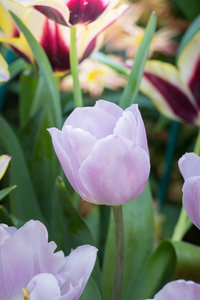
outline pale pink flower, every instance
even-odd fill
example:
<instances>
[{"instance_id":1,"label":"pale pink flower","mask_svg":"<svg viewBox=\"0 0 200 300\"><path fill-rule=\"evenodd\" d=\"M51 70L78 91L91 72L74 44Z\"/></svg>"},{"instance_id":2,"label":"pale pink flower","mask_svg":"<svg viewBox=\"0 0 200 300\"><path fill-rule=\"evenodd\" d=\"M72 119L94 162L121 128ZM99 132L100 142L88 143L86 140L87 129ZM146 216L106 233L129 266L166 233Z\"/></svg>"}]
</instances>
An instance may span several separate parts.
<instances>
[{"instance_id":1,"label":"pale pink flower","mask_svg":"<svg viewBox=\"0 0 200 300\"><path fill-rule=\"evenodd\" d=\"M115 205L119 205L135 199L141 194L145 187L149 176L150 168L150 164L145 127L137 105L132 105L124 111L116 104L102 100L98 100L94 107L88 107L76 108L67 119L64 124L62 130L55 128L50 128L49 131L51 135L54 148L59 160L68 179L71 184L76 191L86 201L98 204Z\"/></svg>"}]
</instances>

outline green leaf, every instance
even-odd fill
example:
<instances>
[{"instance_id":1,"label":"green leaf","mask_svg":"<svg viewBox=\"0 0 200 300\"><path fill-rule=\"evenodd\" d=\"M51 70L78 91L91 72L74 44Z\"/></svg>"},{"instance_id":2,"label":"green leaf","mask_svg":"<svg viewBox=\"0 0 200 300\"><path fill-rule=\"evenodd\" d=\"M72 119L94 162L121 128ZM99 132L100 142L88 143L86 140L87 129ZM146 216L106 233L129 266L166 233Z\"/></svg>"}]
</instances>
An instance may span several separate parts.
<instances>
[{"instance_id":1,"label":"green leaf","mask_svg":"<svg viewBox=\"0 0 200 300\"><path fill-rule=\"evenodd\" d=\"M118 64L115 62L109 57L105 54L101 52L96 52L92 54L91 58L98 61L99 62L103 63L115 70L120 74L125 75L123 76L128 76L128 72L129 73L127 68L119 64Z\"/></svg>"},{"instance_id":2,"label":"green leaf","mask_svg":"<svg viewBox=\"0 0 200 300\"><path fill-rule=\"evenodd\" d=\"M181 11L186 17L189 21L193 21L200 13L200 0L189 0L191 1L185 0L174 0L177 5Z\"/></svg>"},{"instance_id":3,"label":"green leaf","mask_svg":"<svg viewBox=\"0 0 200 300\"><path fill-rule=\"evenodd\" d=\"M42 111L40 118L39 125L36 132L36 136L31 159L30 164L30 169L32 176L33 182L36 192L37 198L40 199L40 206L44 215L47 220L50 220L51 216L51 206L54 187L55 181L58 175L62 173L60 164L55 153L54 149L52 145L51 137L47 129L48 128L53 126L53 120L51 119L52 115L46 106L45 111Z\"/></svg>"},{"instance_id":4,"label":"green leaf","mask_svg":"<svg viewBox=\"0 0 200 300\"><path fill-rule=\"evenodd\" d=\"M52 235L51 239L55 241L58 246L58 248L64 250L65 254L69 254L71 250L81 245L87 244L94 245L94 242L90 231L86 224L77 212L73 205L69 200L69 195L63 182L60 177L56 182L56 189L53 206L52 213L53 213L52 218ZM101 275L98 262L97 260L93 273L93 278L100 291L101 289Z\"/></svg>"},{"instance_id":5,"label":"green leaf","mask_svg":"<svg viewBox=\"0 0 200 300\"><path fill-rule=\"evenodd\" d=\"M125 246L124 244L125 254L124 277L123 284L122 299L126 300L129 299L133 300L134 291L137 287L136 283L138 275L153 249L154 237L154 225L152 204L152 200L149 188L147 185L144 191L136 200L123 204L124 228L124 232ZM111 216L110 225L104 257L103 272L103 289L104 299L111 299L114 271L115 249L113 246L115 244L114 237L115 237L114 230L114 222L112 214Z\"/></svg>"},{"instance_id":6,"label":"green leaf","mask_svg":"<svg viewBox=\"0 0 200 300\"><path fill-rule=\"evenodd\" d=\"M50 102L52 115L53 114L55 117L55 123L56 127L61 128L62 124L62 115L60 103L59 94L56 82L54 77L52 68L46 55L43 49L39 44L31 33L18 17L11 12L10 12L15 22L26 38L34 54L37 63L39 68L40 74L44 81L48 95L48 98Z\"/></svg>"},{"instance_id":7,"label":"green leaf","mask_svg":"<svg viewBox=\"0 0 200 300\"><path fill-rule=\"evenodd\" d=\"M126 88L124 90L122 97L120 101L119 106L124 109L130 106L131 104L136 102L137 97L139 90L141 80L143 75L145 64L147 59L150 46L156 27L156 16L154 12L153 11L150 18L146 28L144 36L138 49L135 57L133 66L131 70Z\"/></svg>"},{"instance_id":8,"label":"green leaf","mask_svg":"<svg viewBox=\"0 0 200 300\"><path fill-rule=\"evenodd\" d=\"M21 75L22 91L20 107L21 105L21 118L23 125L19 133L19 137L25 153L37 198L40 199L39 204L42 211L47 221L51 218L51 206L54 187L56 179L62 172L60 164L55 154L50 135L46 128L54 127L54 121L48 99L48 94L45 88L43 78L32 78L29 76ZM26 86L30 86L30 88L26 90ZM23 93L23 87L25 87L25 93ZM26 99L29 99L28 103L26 105Z\"/></svg>"},{"instance_id":9,"label":"green leaf","mask_svg":"<svg viewBox=\"0 0 200 300\"><path fill-rule=\"evenodd\" d=\"M27 221L31 219L37 219L43 222L45 221L41 213L33 187L24 156L22 149L16 136L7 122L0 116L0 140L6 148L6 152L10 154L12 158L9 169L10 177L10 185L17 185L17 189L14 190L10 195L10 203L11 213L16 216L19 220Z\"/></svg>"},{"instance_id":10,"label":"green leaf","mask_svg":"<svg viewBox=\"0 0 200 300\"><path fill-rule=\"evenodd\" d=\"M10 78L12 79L13 78L23 71L27 65L27 64L24 59L20 58L19 58L9 65Z\"/></svg>"},{"instance_id":11,"label":"green leaf","mask_svg":"<svg viewBox=\"0 0 200 300\"><path fill-rule=\"evenodd\" d=\"M1 205L0 206L0 223L3 223L9 225L7 226L12 226L14 225L12 221L12 217L11 217L6 209Z\"/></svg>"},{"instance_id":12,"label":"green leaf","mask_svg":"<svg viewBox=\"0 0 200 300\"><path fill-rule=\"evenodd\" d=\"M20 125L22 126L30 119L32 107L33 106L35 94L37 87L39 79L37 76L32 76L24 74L23 73L20 77L20 107L19 105L20 113Z\"/></svg>"},{"instance_id":13,"label":"green leaf","mask_svg":"<svg viewBox=\"0 0 200 300\"><path fill-rule=\"evenodd\" d=\"M13 190L18 186L15 185L10 187L9 187L2 190L0 190L0 201L4 198Z\"/></svg>"},{"instance_id":14,"label":"green leaf","mask_svg":"<svg viewBox=\"0 0 200 300\"><path fill-rule=\"evenodd\" d=\"M172 280L180 279L191 280L198 282L200 281L200 247L195 246L191 244L183 242L173 242L165 240L159 245L149 258L143 270L138 274L137 287L134 292L132 299L141 299L152 298L156 292L157 292L168 282Z\"/></svg>"},{"instance_id":15,"label":"green leaf","mask_svg":"<svg viewBox=\"0 0 200 300\"><path fill-rule=\"evenodd\" d=\"M200 14L192 23L184 35L181 41L176 58L178 60L179 57L182 51L185 47L190 41L193 37L200 29Z\"/></svg>"},{"instance_id":16,"label":"green leaf","mask_svg":"<svg viewBox=\"0 0 200 300\"><path fill-rule=\"evenodd\" d=\"M91 275L82 294L79 299L82 300L94 299L95 300L102 300L101 294L100 293L98 289L92 276Z\"/></svg>"}]
</instances>

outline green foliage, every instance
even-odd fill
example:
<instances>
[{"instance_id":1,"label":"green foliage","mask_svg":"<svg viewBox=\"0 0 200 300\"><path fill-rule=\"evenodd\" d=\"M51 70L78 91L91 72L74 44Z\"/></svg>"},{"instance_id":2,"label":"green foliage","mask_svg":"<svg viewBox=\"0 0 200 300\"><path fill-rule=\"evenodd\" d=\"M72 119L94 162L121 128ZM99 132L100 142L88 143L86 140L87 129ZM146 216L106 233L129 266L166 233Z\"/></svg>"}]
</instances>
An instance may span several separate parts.
<instances>
[{"instance_id":1,"label":"green foliage","mask_svg":"<svg viewBox=\"0 0 200 300\"><path fill-rule=\"evenodd\" d=\"M152 204L152 200L148 184L143 193L135 200L127 203L123 205L124 226L125 252L125 258L124 277L122 299L134 299L135 290L137 289L136 283L138 275L143 267L153 248L154 236L154 226ZM108 237L106 245L103 269L103 287L104 299L111 299L112 289L112 285L114 270L115 249L113 245L115 244L114 235L114 223L113 216L111 216Z\"/></svg>"},{"instance_id":2,"label":"green foliage","mask_svg":"<svg viewBox=\"0 0 200 300\"><path fill-rule=\"evenodd\" d=\"M59 249L64 250L65 254L69 254L71 250L81 245L87 244L94 245L94 241L90 231L86 224L80 216L75 208L69 199L69 195L64 183L61 178L58 178L56 183L55 195L52 210L52 231L51 229L52 234L51 238L57 243ZM99 299L99 290L101 290L101 275L99 265L97 260L93 273L93 278L98 288L97 288L92 280L89 285L88 290L92 289L92 294L96 293L97 298L94 297L94 299Z\"/></svg>"},{"instance_id":3,"label":"green foliage","mask_svg":"<svg viewBox=\"0 0 200 300\"><path fill-rule=\"evenodd\" d=\"M181 11L189 21L193 21L200 13L200 0L189 0L191 1L185 0L174 0L174 1L177 5Z\"/></svg>"},{"instance_id":4,"label":"green foliage","mask_svg":"<svg viewBox=\"0 0 200 300\"><path fill-rule=\"evenodd\" d=\"M40 74L44 81L45 87L46 85L46 90L51 108L51 111L55 118L55 125L59 128L61 127L62 123L62 118L60 104L59 94L57 86L50 63L43 49L40 45L35 39L31 33L18 17L11 12L10 12L14 20L18 26L25 36L34 54L40 73Z\"/></svg>"},{"instance_id":5,"label":"green foliage","mask_svg":"<svg viewBox=\"0 0 200 300\"><path fill-rule=\"evenodd\" d=\"M9 185L17 185L17 187L10 195L10 204L11 214L15 215L19 219L23 220L24 222L32 219L36 219L40 220L44 222L44 219L40 210L37 199L31 180L30 176L25 159L23 151L19 142L15 134L7 122L0 116L0 140L6 148L6 152L12 156L12 160L9 167L10 179Z\"/></svg>"},{"instance_id":6,"label":"green foliage","mask_svg":"<svg viewBox=\"0 0 200 300\"><path fill-rule=\"evenodd\" d=\"M194 246L194 245L182 242L174 242L165 240L158 246L149 258L144 267L142 271L139 275L136 283L137 287L134 292L134 297L131 299L144 299L153 297L156 292L164 285L168 282L172 280L180 279L193 280L199 283L200 279L200 247Z\"/></svg>"},{"instance_id":7,"label":"green foliage","mask_svg":"<svg viewBox=\"0 0 200 300\"><path fill-rule=\"evenodd\" d=\"M189 42L193 37L200 29L200 15L199 15L192 23L184 35L180 43L180 44L177 55L177 59L178 59L181 53L184 48ZM199 7L200 5L200 0L199 2ZM200 13L200 11L198 12Z\"/></svg>"},{"instance_id":8,"label":"green foliage","mask_svg":"<svg viewBox=\"0 0 200 300\"><path fill-rule=\"evenodd\" d=\"M137 97L139 90L141 80L143 75L144 69L148 54L150 46L156 27L156 14L153 12L148 22L145 32L144 36L138 49L136 55L134 59L134 63L132 67L131 72L128 79L128 82L125 88L121 99L119 105L121 107L124 109L128 107L132 104L136 102Z\"/></svg>"},{"instance_id":9,"label":"green foliage","mask_svg":"<svg viewBox=\"0 0 200 300\"><path fill-rule=\"evenodd\" d=\"M16 188L16 185L9 187L2 190L0 190L0 201L6 197L10 192Z\"/></svg>"}]
</instances>

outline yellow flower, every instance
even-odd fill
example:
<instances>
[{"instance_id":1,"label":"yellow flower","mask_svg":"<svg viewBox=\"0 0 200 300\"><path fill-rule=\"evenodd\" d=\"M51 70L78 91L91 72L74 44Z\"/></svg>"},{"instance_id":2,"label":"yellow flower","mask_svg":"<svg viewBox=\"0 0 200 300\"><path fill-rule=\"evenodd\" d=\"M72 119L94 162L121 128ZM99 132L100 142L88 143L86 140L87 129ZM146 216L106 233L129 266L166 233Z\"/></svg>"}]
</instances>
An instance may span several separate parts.
<instances>
[{"instance_id":1,"label":"yellow flower","mask_svg":"<svg viewBox=\"0 0 200 300\"><path fill-rule=\"evenodd\" d=\"M103 64L88 58L84 62L80 64L79 69L79 78L81 87L85 93L88 92L92 98L96 98L100 96L103 92L105 88L115 90L126 85L127 79L109 67ZM73 91L73 83L72 76L68 75L62 80L61 85L61 91Z\"/></svg>"}]
</instances>

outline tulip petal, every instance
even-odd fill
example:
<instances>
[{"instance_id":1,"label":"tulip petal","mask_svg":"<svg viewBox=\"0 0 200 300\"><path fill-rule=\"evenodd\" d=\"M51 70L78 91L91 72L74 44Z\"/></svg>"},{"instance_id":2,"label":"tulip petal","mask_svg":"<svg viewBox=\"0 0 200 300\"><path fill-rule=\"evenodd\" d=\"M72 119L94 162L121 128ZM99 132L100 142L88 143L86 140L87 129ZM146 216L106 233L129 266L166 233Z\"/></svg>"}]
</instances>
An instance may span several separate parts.
<instances>
[{"instance_id":1,"label":"tulip petal","mask_svg":"<svg viewBox=\"0 0 200 300\"><path fill-rule=\"evenodd\" d=\"M141 84L141 91L152 99L159 111L168 117L176 120L183 121L194 124L197 120L197 108L195 100L191 92L187 87L182 80L178 71L175 67L167 63L156 61L150 61L146 63L144 75Z\"/></svg>"},{"instance_id":2,"label":"tulip petal","mask_svg":"<svg viewBox=\"0 0 200 300\"><path fill-rule=\"evenodd\" d=\"M117 121L122 115L123 111L119 106L114 103L107 101L102 100L98 100L95 105L94 107L96 107L105 111L112 115L115 119L116 121L117 123Z\"/></svg>"},{"instance_id":3,"label":"tulip petal","mask_svg":"<svg viewBox=\"0 0 200 300\"><path fill-rule=\"evenodd\" d=\"M62 131L55 129L57 128L52 128L48 129L51 135L54 148L57 156L64 171L67 178L74 189L78 193L83 197L85 196L87 192L84 187L80 181L78 174L78 170L82 162L89 153L91 149L96 142L96 138L92 136L87 132L80 129L74 129L68 125L64 125ZM84 142L85 148L83 148L81 142ZM76 157L75 153L78 153L78 157Z\"/></svg>"},{"instance_id":4,"label":"tulip petal","mask_svg":"<svg viewBox=\"0 0 200 300\"><path fill-rule=\"evenodd\" d=\"M119 119L114 130L114 134L120 135L130 140L135 145L139 145L144 150L148 153L149 153L148 149L146 133L143 121L140 112L138 108L138 105L133 105L127 109L123 112L123 116Z\"/></svg>"},{"instance_id":5,"label":"tulip petal","mask_svg":"<svg viewBox=\"0 0 200 300\"><path fill-rule=\"evenodd\" d=\"M102 138L110 134L112 134L115 126L115 122L116 122L115 118L112 116L107 112L97 107L85 107L81 108L76 108L73 112L67 119L64 125L64 126L69 125L70 125L74 128L80 128L89 133L98 139Z\"/></svg>"},{"instance_id":6,"label":"tulip petal","mask_svg":"<svg viewBox=\"0 0 200 300\"><path fill-rule=\"evenodd\" d=\"M26 25L31 31L34 36L43 48L45 51L48 57L54 72L66 72L70 67L69 59L70 37L70 30L68 27L62 26L51 20L47 18L38 12L36 11L32 11L25 16L24 21ZM37 22L34 21L37 19Z\"/></svg>"},{"instance_id":7,"label":"tulip petal","mask_svg":"<svg viewBox=\"0 0 200 300\"><path fill-rule=\"evenodd\" d=\"M66 4L69 9L70 13L70 23L71 25L82 24L87 24L92 22L96 20L105 10L108 6L110 0L86 0L88 1L83 0L79 1L75 0L66 0Z\"/></svg>"},{"instance_id":8,"label":"tulip petal","mask_svg":"<svg viewBox=\"0 0 200 300\"><path fill-rule=\"evenodd\" d=\"M0 158L0 179L2 178L5 173L9 163L11 159L11 156L7 155L1 155Z\"/></svg>"},{"instance_id":9,"label":"tulip petal","mask_svg":"<svg viewBox=\"0 0 200 300\"><path fill-rule=\"evenodd\" d=\"M41 222L32 220L28 222L16 232L14 237L22 242L28 248L32 255L34 262L34 270L35 274L43 272L49 272L53 274L57 274L56 273L60 267L64 262L64 255L61 251L56 253L56 255L53 253L56 247L54 242L48 243L48 233L45 226Z\"/></svg>"},{"instance_id":10,"label":"tulip petal","mask_svg":"<svg viewBox=\"0 0 200 300\"><path fill-rule=\"evenodd\" d=\"M175 281L170 282L163 287L155 296L152 300L182 300L184 299L197 300L199 299L200 289L200 285L195 283L191 281L179 280Z\"/></svg>"},{"instance_id":11,"label":"tulip petal","mask_svg":"<svg viewBox=\"0 0 200 300\"><path fill-rule=\"evenodd\" d=\"M72 128L72 126L66 125L65 127L65 124L62 130L62 142L63 140L62 146L66 154L67 154L70 159L74 174L75 181L78 188L78 193L81 195L85 195L87 192L84 187L83 187L78 175L78 171L82 163L87 157L90 153L97 141L97 139L89 133L79 128ZM62 158L60 158L61 164L62 166Z\"/></svg>"},{"instance_id":12,"label":"tulip petal","mask_svg":"<svg viewBox=\"0 0 200 300\"><path fill-rule=\"evenodd\" d=\"M188 216L195 226L199 229L200 229L200 176L193 176L195 177L188 178L185 182L182 189L183 193L183 197L182 202L183 200L183 205Z\"/></svg>"},{"instance_id":13,"label":"tulip petal","mask_svg":"<svg viewBox=\"0 0 200 300\"><path fill-rule=\"evenodd\" d=\"M179 159L178 164L180 171L184 179L185 180L186 180L190 177L196 176L200 176L200 157L194 153L186 153Z\"/></svg>"},{"instance_id":14,"label":"tulip petal","mask_svg":"<svg viewBox=\"0 0 200 300\"><path fill-rule=\"evenodd\" d=\"M63 147L64 140L63 142L62 139L62 131L59 130L55 128L50 128L48 130L51 136L54 149L59 160L66 176L68 180L77 193L79 193L79 189L76 183L75 178L74 170L73 169L70 158L69 157L65 151Z\"/></svg>"},{"instance_id":15,"label":"tulip petal","mask_svg":"<svg viewBox=\"0 0 200 300\"><path fill-rule=\"evenodd\" d=\"M198 31L198 32L191 40L186 46L181 53L178 62L178 66L180 70L181 75L184 81L190 88L194 96L199 107L200 109L200 86L199 82L200 74L200 31Z\"/></svg>"},{"instance_id":16,"label":"tulip petal","mask_svg":"<svg viewBox=\"0 0 200 300\"><path fill-rule=\"evenodd\" d=\"M56 0L15 0L15 2L17 2L25 6L33 6L39 11L49 18L63 25L69 25L69 10L64 1Z\"/></svg>"},{"instance_id":17,"label":"tulip petal","mask_svg":"<svg viewBox=\"0 0 200 300\"><path fill-rule=\"evenodd\" d=\"M61 297L60 288L58 282L55 276L51 274L45 273L41 273L43 274L39 274L32 278L27 287L27 289L29 293L29 299L32 300L36 300L40 299L45 300L57 300Z\"/></svg>"},{"instance_id":18,"label":"tulip petal","mask_svg":"<svg viewBox=\"0 0 200 300\"><path fill-rule=\"evenodd\" d=\"M23 299L23 295L21 289L26 287L28 283L35 274L34 271L34 262L31 257L29 249L20 241L14 238L7 238L3 244L1 244L0 251L0 298L5 300L16 299Z\"/></svg>"},{"instance_id":19,"label":"tulip petal","mask_svg":"<svg viewBox=\"0 0 200 300\"><path fill-rule=\"evenodd\" d=\"M0 42L6 43L8 45L23 57L29 61L33 62L34 60L34 56L28 43L25 38L23 34L19 32L11 16L8 11L10 11L17 15L24 23L24 19L27 13L31 12L31 8L26 8L12 1L7 0L3 0L3 6L0 2L0 26L3 32L0 32Z\"/></svg>"},{"instance_id":20,"label":"tulip petal","mask_svg":"<svg viewBox=\"0 0 200 300\"><path fill-rule=\"evenodd\" d=\"M66 261L64 266L60 269L59 273L65 273L67 279L64 285L62 286L61 291L62 295L65 294L67 295L62 299L65 300L71 299L78 300L89 278L94 266L96 259L97 252L97 248L88 245L84 245L79 247L74 250L66 257Z\"/></svg>"},{"instance_id":21,"label":"tulip petal","mask_svg":"<svg viewBox=\"0 0 200 300\"><path fill-rule=\"evenodd\" d=\"M13 20L8 11L9 10L11 10L11 7L7 5L4 7L2 3L0 1L0 25L1 29L8 38L11 37L15 36L18 31ZM7 3L8 2L4 3L7 4Z\"/></svg>"},{"instance_id":22,"label":"tulip petal","mask_svg":"<svg viewBox=\"0 0 200 300\"><path fill-rule=\"evenodd\" d=\"M10 75L8 70L8 66L7 62L6 62L1 54L0 55L0 82L3 81L8 81L10 79Z\"/></svg>"},{"instance_id":23,"label":"tulip petal","mask_svg":"<svg viewBox=\"0 0 200 300\"><path fill-rule=\"evenodd\" d=\"M90 196L90 198L83 198L87 201L92 202L98 201L100 203L108 205L119 205L134 199L142 192L145 187L150 171L150 166L149 157L145 151L139 146L134 146L131 142L124 138L116 135L112 135L100 140L94 147L91 153L83 163L79 171L79 176L82 183Z\"/></svg>"},{"instance_id":24,"label":"tulip petal","mask_svg":"<svg viewBox=\"0 0 200 300\"><path fill-rule=\"evenodd\" d=\"M11 226L9 227L8 225L4 224L0 224L0 246L6 239L10 238L14 235L17 230L16 228Z\"/></svg>"},{"instance_id":25,"label":"tulip petal","mask_svg":"<svg viewBox=\"0 0 200 300\"><path fill-rule=\"evenodd\" d=\"M121 5L119 8L113 9L106 12L102 17L91 23L86 27L85 26L85 31L82 35L81 39L79 39L77 43L78 55L79 59L84 59L87 57L94 51L99 47L98 39L100 38L99 34L103 32L103 31L114 23L129 7L128 5ZM77 34L78 32L79 28L77 26Z\"/></svg>"}]
</instances>

